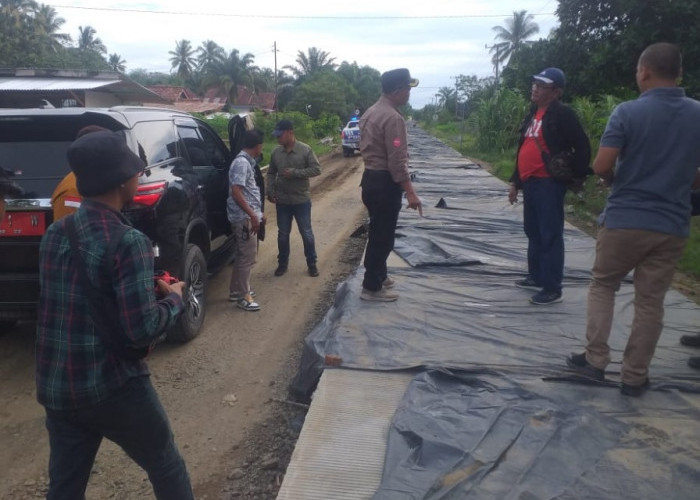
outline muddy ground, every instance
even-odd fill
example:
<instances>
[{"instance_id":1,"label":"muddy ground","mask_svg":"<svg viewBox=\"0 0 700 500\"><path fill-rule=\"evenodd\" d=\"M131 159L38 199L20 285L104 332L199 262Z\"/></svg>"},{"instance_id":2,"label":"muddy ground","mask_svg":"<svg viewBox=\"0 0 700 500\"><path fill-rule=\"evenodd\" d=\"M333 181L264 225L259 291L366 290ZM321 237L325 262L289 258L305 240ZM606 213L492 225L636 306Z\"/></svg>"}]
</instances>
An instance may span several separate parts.
<instances>
[{"instance_id":1,"label":"muddy ground","mask_svg":"<svg viewBox=\"0 0 700 500\"><path fill-rule=\"evenodd\" d=\"M362 169L361 157L343 158L339 152L322 158L322 175L312 180L312 215L321 275L315 279L307 275L300 238L294 228L292 236L292 252L288 274L274 278L277 254L274 209L268 206L268 238L261 245L252 283L263 310L257 313L241 311L227 301L229 269L225 269L210 280L206 326L199 337L187 345L161 345L149 359L153 380L170 417L177 442L188 465L197 499L275 499L308 408L288 398L287 389L297 369L303 339L332 304L335 287L358 266L366 240L350 235L366 221L358 187ZM33 324L25 323L13 331L0 332L0 499L44 498L47 486L48 445L42 409L35 401L33 362ZM88 499L140 500L154 498L146 475L115 446L105 441L100 450L87 491ZM698 281L678 274L675 287L700 304ZM593 235L595 229L591 221L569 217L569 221Z\"/></svg>"},{"instance_id":2,"label":"muddy ground","mask_svg":"<svg viewBox=\"0 0 700 500\"><path fill-rule=\"evenodd\" d=\"M332 304L335 286L357 267L365 241L350 235L365 222L366 213L360 199L359 184L363 166L359 155L347 159L337 152L321 159L322 175L312 180L313 226L317 244L319 277L308 276L299 234L294 228L289 270L283 277L273 277L277 256L274 208L268 205L268 237L261 245L251 282L263 310L247 313L228 302L229 267L210 279L207 318L201 335L187 345L162 345L148 358L153 381L171 420L177 442L187 464L197 499L275 499L304 418L306 407L288 399L287 386L295 375L304 337ZM0 499L43 498L47 488L48 443L41 406L35 400L33 365L33 323L26 323L0 335L0 443ZM154 498L146 475L117 446L105 441L99 451L87 492L87 498L135 500Z\"/></svg>"}]
</instances>

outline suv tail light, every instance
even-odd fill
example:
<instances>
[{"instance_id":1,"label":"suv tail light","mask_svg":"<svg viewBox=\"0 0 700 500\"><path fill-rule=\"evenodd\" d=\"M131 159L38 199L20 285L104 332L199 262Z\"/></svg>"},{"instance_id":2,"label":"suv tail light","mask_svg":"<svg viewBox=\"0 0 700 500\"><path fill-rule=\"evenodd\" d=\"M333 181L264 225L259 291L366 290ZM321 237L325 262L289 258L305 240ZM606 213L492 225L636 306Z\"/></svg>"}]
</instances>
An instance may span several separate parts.
<instances>
[{"instance_id":1,"label":"suv tail light","mask_svg":"<svg viewBox=\"0 0 700 500\"><path fill-rule=\"evenodd\" d=\"M137 187L137 192L133 199L133 204L148 206L153 206L158 202L165 192L167 188L167 181L160 181L141 184Z\"/></svg>"}]
</instances>

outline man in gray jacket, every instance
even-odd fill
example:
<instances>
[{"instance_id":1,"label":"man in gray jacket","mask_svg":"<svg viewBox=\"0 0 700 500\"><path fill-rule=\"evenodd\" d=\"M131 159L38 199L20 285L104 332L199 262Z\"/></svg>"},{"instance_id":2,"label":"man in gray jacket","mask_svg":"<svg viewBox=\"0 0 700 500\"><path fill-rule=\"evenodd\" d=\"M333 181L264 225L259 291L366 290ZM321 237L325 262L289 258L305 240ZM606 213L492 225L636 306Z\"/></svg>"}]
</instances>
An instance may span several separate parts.
<instances>
[{"instance_id":1,"label":"man in gray jacket","mask_svg":"<svg viewBox=\"0 0 700 500\"><path fill-rule=\"evenodd\" d=\"M292 220L296 219L298 229L302 238L309 276L318 276L317 260L314 237L311 224L311 206L309 177L319 176L321 172L319 161L308 145L296 140L292 122L288 120L280 120L272 133L277 138L279 145L272 153L267 175L266 191L268 200L276 205L278 233L278 265L274 276L281 276L287 272L290 250L289 236L291 232Z\"/></svg>"}]
</instances>

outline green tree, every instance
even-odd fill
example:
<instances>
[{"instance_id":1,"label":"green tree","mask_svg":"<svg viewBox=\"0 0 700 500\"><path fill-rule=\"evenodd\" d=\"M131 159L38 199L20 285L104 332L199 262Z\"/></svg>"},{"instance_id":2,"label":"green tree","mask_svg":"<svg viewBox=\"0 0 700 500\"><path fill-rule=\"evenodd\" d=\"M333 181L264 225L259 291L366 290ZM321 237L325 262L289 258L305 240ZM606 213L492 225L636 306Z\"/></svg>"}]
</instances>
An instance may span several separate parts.
<instances>
[{"instance_id":1,"label":"green tree","mask_svg":"<svg viewBox=\"0 0 700 500\"><path fill-rule=\"evenodd\" d=\"M284 110L293 97L295 90L295 86L296 82L293 76L287 73L283 70L278 70L276 82L277 86L277 110Z\"/></svg>"},{"instance_id":2,"label":"green tree","mask_svg":"<svg viewBox=\"0 0 700 500\"><path fill-rule=\"evenodd\" d=\"M674 43L680 47L685 61L683 79L683 85L690 96L700 97L700 67L693 62L700 60L700 9L696 0L668 0L649 2L641 2L633 0L593 0L586 2L574 0L559 0L557 13L561 24L549 42L554 47L546 47L550 54L566 73L575 95L589 95L604 94L621 95L636 87L634 78L637 60L642 50L651 43L662 41Z\"/></svg>"},{"instance_id":3,"label":"green tree","mask_svg":"<svg viewBox=\"0 0 700 500\"><path fill-rule=\"evenodd\" d=\"M70 35L59 32L62 27L65 23L65 19L59 17L55 9L47 4L42 4L36 9L34 21L37 35L47 38L51 50L58 51L71 41Z\"/></svg>"},{"instance_id":4,"label":"green tree","mask_svg":"<svg viewBox=\"0 0 700 500\"><path fill-rule=\"evenodd\" d=\"M516 60L518 52L527 44L529 38L530 38L539 32L539 27L534 21L534 16L530 14L525 10L513 11L513 17L505 19L505 26L495 26L491 29L496 32L495 39L497 42L489 51L494 54L492 60L495 65L504 63L512 58Z\"/></svg>"},{"instance_id":5,"label":"green tree","mask_svg":"<svg viewBox=\"0 0 700 500\"><path fill-rule=\"evenodd\" d=\"M144 86L164 84L171 84L175 83L174 76L170 74L159 72L150 72L143 68L138 68L129 72L128 75L130 79Z\"/></svg>"},{"instance_id":6,"label":"green tree","mask_svg":"<svg viewBox=\"0 0 700 500\"><path fill-rule=\"evenodd\" d=\"M308 106L308 114L315 119L320 117L322 113L334 114L342 120L346 120L351 114L358 96L356 91L347 81L332 70L327 70L316 72L306 77L296 88L291 102L286 106L287 110L306 112Z\"/></svg>"},{"instance_id":7,"label":"green tree","mask_svg":"<svg viewBox=\"0 0 700 500\"><path fill-rule=\"evenodd\" d=\"M108 63L112 70L117 72L124 73L126 68L125 67L126 61L122 59L121 55L114 53L109 56Z\"/></svg>"},{"instance_id":8,"label":"green tree","mask_svg":"<svg viewBox=\"0 0 700 500\"><path fill-rule=\"evenodd\" d=\"M215 69L216 65L221 63L225 60L226 56L225 50L215 42L211 40L206 40L196 49L198 68L202 73L206 74L211 72Z\"/></svg>"},{"instance_id":9,"label":"green tree","mask_svg":"<svg viewBox=\"0 0 700 500\"><path fill-rule=\"evenodd\" d=\"M90 26L83 27L79 25L79 34L77 42L79 51L94 52L100 54L105 54L108 50L100 38L96 37L96 30Z\"/></svg>"},{"instance_id":10,"label":"green tree","mask_svg":"<svg viewBox=\"0 0 700 500\"><path fill-rule=\"evenodd\" d=\"M298 51L296 60L297 66L285 66L285 68L290 70L298 80L310 76L319 71L326 69L334 69L336 65L334 64L335 58L331 57L329 53L314 47L310 47L307 54L301 51Z\"/></svg>"},{"instance_id":11,"label":"green tree","mask_svg":"<svg viewBox=\"0 0 700 500\"><path fill-rule=\"evenodd\" d=\"M9 67L38 65L47 50L45 39L37 35L34 17L38 6L36 2L29 0L0 0L0 65Z\"/></svg>"},{"instance_id":12,"label":"green tree","mask_svg":"<svg viewBox=\"0 0 700 500\"><path fill-rule=\"evenodd\" d=\"M30 0L0 0L0 11L8 20L11 23L18 28L27 23L28 18L32 16L38 8L37 2Z\"/></svg>"},{"instance_id":13,"label":"green tree","mask_svg":"<svg viewBox=\"0 0 700 500\"><path fill-rule=\"evenodd\" d=\"M456 97L457 93L455 88L447 87L441 87L438 91L437 96L439 105L450 112L454 113L456 109Z\"/></svg>"},{"instance_id":14,"label":"green tree","mask_svg":"<svg viewBox=\"0 0 700 500\"><path fill-rule=\"evenodd\" d=\"M369 66L359 66L356 62L350 63L343 61L337 69L336 72L341 76L356 90L358 97L353 106L357 108L362 112L372 105L379 97L381 93L380 72Z\"/></svg>"},{"instance_id":15,"label":"green tree","mask_svg":"<svg viewBox=\"0 0 700 500\"><path fill-rule=\"evenodd\" d=\"M193 72L196 65L195 51L193 49L189 40L183 39L176 42L176 46L174 51L168 51L171 56L169 60L171 64L171 70L176 69L176 75L185 81Z\"/></svg>"},{"instance_id":16,"label":"green tree","mask_svg":"<svg viewBox=\"0 0 700 500\"><path fill-rule=\"evenodd\" d=\"M251 91L254 91L252 79L252 73L256 68L254 65L255 56L251 53L246 53L241 56L239 49L232 49L227 57L216 65L212 74L216 79L218 84L224 91L228 97L230 104L237 104L237 89L239 85L245 85L251 87Z\"/></svg>"}]
</instances>

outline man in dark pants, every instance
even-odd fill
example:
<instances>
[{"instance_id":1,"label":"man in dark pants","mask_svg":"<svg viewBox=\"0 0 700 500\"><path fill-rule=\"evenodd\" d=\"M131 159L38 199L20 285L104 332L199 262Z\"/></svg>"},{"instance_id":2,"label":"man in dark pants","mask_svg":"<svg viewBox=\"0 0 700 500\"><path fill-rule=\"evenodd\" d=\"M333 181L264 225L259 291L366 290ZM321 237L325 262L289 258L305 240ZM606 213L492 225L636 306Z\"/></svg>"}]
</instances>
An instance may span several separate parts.
<instances>
[{"instance_id":1,"label":"man in dark pants","mask_svg":"<svg viewBox=\"0 0 700 500\"><path fill-rule=\"evenodd\" d=\"M546 169L544 158L567 151L573 153L575 177L581 178L590 173L590 143L574 111L559 102L565 83L564 73L558 68L547 68L533 77L531 99L533 106L523 123L515 170L510 180L509 202L516 203L518 190L523 188L524 212L524 230L528 238L528 274L526 278L515 283L518 287L540 290L529 301L540 306L562 301L562 284L564 261L564 200L566 185L553 179Z\"/></svg>"},{"instance_id":2,"label":"man in dark pants","mask_svg":"<svg viewBox=\"0 0 700 500\"><path fill-rule=\"evenodd\" d=\"M96 455L103 437L113 441L147 472L157 498L161 500L191 500L193 495L185 464L177 449L166 414L150 381L148 368L144 361L125 356L122 348L130 346L145 353L176 319L184 308L182 298L183 282L170 284L158 279L159 300L154 292L154 258L152 244L144 234L131 227L120 211L135 195L144 164L126 145L123 136L111 131L98 131L79 138L67 149L68 162L77 179L77 186L83 200L77 212L51 224L42 241L40 249L40 284L36 344L36 373L37 399L45 407L50 446L48 499L83 499ZM91 287L104 297L102 309L113 307L119 324L110 329L94 317L98 305L88 297ZM77 250L74 254L69 234L72 227Z\"/></svg>"},{"instance_id":3,"label":"man in dark pants","mask_svg":"<svg viewBox=\"0 0 700 500\"><path fill-rule=\"evenodd\" d=\"M418 85L418 79L412 79L407 69L401 68L386 72L381 76L382 92L380 99L363 114L359 124L361 133L360 149L365 165L362 181L362 199L369 212L369 233L364 262L365 270L361 300L388 302L398 300L398 294L387 289L394 287L394 280L388 277L386 261L394 245L395 231L402 202L402 192L406 193L409 208L418 209L422 216L421 201L414 190L408 171L407 135L405 121L398 108L408 102L411 88Z\"/></svg>"},{"instance_id":4,"label":"man in dark pants","mask_svg":"<svg viewBox=\"0 0 700 500\"><path fill-rule=\"evenodd\" d=\"M311 219L310 177L318 176L321 172L319 161L311 148L306 144L296 139L292 122L288 120L280 120L272 133L277 138L279 145L272 153L268 169L266 190L268 200L276 204L276 211L278 231L278 268L274 271L275 276L281 276L287 272L290 250L290 237L292 222L295 218L302 239L309 275L315 277L319 275L314 235L312 230Z\"/></svg>"}]
</instances>

